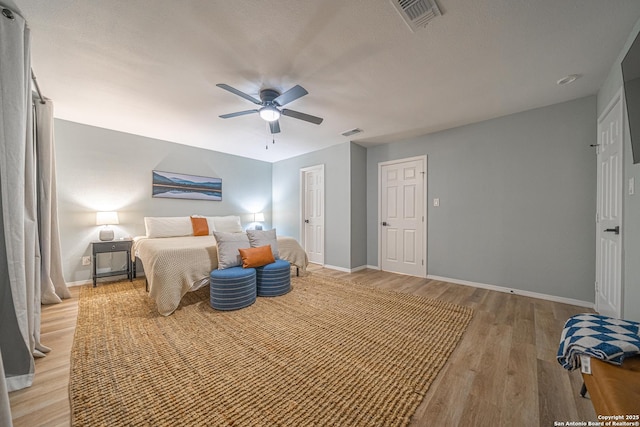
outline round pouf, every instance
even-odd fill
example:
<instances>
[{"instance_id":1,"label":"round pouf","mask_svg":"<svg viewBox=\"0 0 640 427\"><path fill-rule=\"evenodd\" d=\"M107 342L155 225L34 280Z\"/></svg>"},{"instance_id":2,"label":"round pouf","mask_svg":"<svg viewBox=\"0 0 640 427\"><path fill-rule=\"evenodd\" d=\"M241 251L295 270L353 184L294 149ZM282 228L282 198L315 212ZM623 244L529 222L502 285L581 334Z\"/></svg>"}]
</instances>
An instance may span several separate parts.
<instances>
[{"instance_id":1,"label":"round pouf","mask_svg":"<svg viewBox=\"0 0 640 427\"><path fill-rule=\"evenodd\" d=\"M221 270L213 270L210 274L210 304L212 308L219 310L234 310L246 307L252 304L256 301L256 270L252 268L233 267Z\"/></svg>"},{"instance_id":2,"label":"round pouf","mask_svg":"<svg viewBox=\"0 0 640 427\"><path fill-rule=\"evenodd\" d=\"M258 296L277 296L282 295L290 291L291 287L290 282L290 262L281 259L279 259L274 262L261 267L256 267L257 293Z\"/></svg>"}]
</instances>

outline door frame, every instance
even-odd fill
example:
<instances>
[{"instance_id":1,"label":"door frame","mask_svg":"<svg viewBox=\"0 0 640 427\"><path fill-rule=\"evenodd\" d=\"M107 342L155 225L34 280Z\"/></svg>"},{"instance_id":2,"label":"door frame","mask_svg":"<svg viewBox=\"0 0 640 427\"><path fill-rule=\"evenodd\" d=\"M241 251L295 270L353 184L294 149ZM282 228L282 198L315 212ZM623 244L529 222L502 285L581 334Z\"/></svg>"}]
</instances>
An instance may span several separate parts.
<instances>
[{"instance_id":1,"label":"door frame","mask_svg":"<svg viewBox=\"0 0 640 427\"><path fill-rule=\"evenodd\" d=\"M320 171L322 175L322 233L323 250L322 251L322 262L319 264L325 266L326 231L325 227L326 221L325 222L326 208L326 197L325 192L326 188L325 181L325 165L323 164L316 165L300 168L300 194L299 225L301 232L301 240L302 246L306 251L306 236L304 219L305 215L306 198L305 189L305 173L316 170Z\"/></svg>"},{"instance_id":2,"label":"door frame","mask_svg":"<svg viewBox=\"0 0 640 427\"><path fill-rule=\"evenodd\" d=\"M600 170L601 165L599 160L601 155L599 146L602 124L605 117L620 103L621 112L622 118L620 132L621 132L620 169L620 192L618 195L621 201L620 218L620 226L622 230L619 236L619 251L620 261L616 266L616 274L619 278L617 291L618 299L617 303L618 305L616 314L619 319L623 314L624 290L622 274L624 270L624 211L625 177L624 152L625 130L627 127L627 113L623 87L621 87L599 116L597 122L597 136L596 145L597 151L597 176L596 189L597 193L596 204L596 237L595 241L596 247L596 267L594 308L599 313L599 293L598 289L601 270L601 250L599 249L601 236L603 232L600 223L600 204L601 192L600 190L602 182Z\"/></svg>"},{"instance_id":3,"label":"door frame","mask_svg":"<svg viewBox=\"0 0 640 427\"><path fill-rule=\"evenodd\" d=\"M382 175L381 171L383 166L412 161L421 160L424 168L423 174L424 194L422 207L424 216L422 237L423 241L423 250L424 264L422 272L424 275L419 277L427 278L428 266L428 235L427 231L428 227L428 186L427 175L428 167L428 155L422 155L406 158L386 161L378 163L378 176L377 203L378 207L377 212L377 220L376 224L377 230L378 262L378 268L382 271L382 262L381 229L382 213L381 198Z\"/></svg>"}]
</instances>

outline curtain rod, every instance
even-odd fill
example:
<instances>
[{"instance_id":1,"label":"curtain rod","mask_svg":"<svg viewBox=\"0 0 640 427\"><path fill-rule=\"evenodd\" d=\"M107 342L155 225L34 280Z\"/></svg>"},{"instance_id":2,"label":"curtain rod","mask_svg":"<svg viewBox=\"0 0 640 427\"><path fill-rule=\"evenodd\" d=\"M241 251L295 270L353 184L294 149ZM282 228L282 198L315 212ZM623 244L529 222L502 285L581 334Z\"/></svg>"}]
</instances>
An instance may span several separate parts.
<instances>
[{"instance_id":1,"label":"curtain rod","mask_svg":"<svg viewBox=\"0 0 640 427\"><path fill-rule=\"evenodd\" d=\"M40 103L42 104L45 104L45 102L44 98L42 94L35 75L32 69L31 70L31 77L35 87L38 95L40 99Z\"/></svg>"}]
</instances>

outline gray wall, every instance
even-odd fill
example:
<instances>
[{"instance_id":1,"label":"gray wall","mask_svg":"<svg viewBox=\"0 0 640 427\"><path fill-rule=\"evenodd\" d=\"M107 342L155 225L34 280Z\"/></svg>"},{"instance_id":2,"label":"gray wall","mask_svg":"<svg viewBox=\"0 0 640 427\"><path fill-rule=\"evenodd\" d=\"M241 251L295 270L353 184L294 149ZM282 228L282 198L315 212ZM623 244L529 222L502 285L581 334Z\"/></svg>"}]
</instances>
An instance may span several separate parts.
<instances>
[{"instance_id":1,"label":"gray wall","mask_svg":"<svg viewBox=\"0 0 640 427\"><path fill-rule=\"evenodd\" d=\"M325 264L343 268L351 268L350 239L350 143L344 143L321 150L274 163L272 183L273 191L273 220L278 234L289 235L301 241L300 218L300 169L324 163L325 183Z\"/></svg>"},{"instance_id":2,"label":"gray wall","mask_svg":"<svg viewBox=\"0 0 640 427\"><path fill-rule=\"evenodd\" d=\"M99 227L95 225L95 211L114 210L119 212L120 225L114 227L116 238L145 234L143 216L186 216L194 214L213 215L240 214L245 226L253 220L251 212L265 212L265 228L271 227L271 164L245 158L61 120L55 120L59 215L65 280L69 282L90 280L90 267L81 265L81 257L90 254L90 242L97 239ZM223 202L151 198L151 170L158 170L221 178L223 186ZM110 266L117 269L124 260L117 259Z\"/></svg>"},{"instance_id":3,"label":"gray wall","mask_svg":"<svg viewBox=\"0 0 640 427\"><path fill-rule=\"evenodd\" d=\"M351 200L351 268L355 268L367 265L367 228L366 219L367 215L366 194L367 184L366 180L367 156L365 148L351 142L350 149L350 174L351 184L350 188Z\"/></svg>"},{"instance_id":4,"label":"gray wall","mask_svg":"<svg viewBox=\"0 0 640 427\"><path fill-rule=\"evenodd\" d=\"M622 235L623 239L623 273L622 277L623 289L623 308L622 316L627 319L640 321L640 261L640 211L640 164L633 164L628 123L625 117L624 146L624 177L623 182L624 186ZM598 94L597 110L599 116L623 85L621 62L640 30L640 21L638 21L618 57L614 63L606 80ZM636 191L634 195L628 195L628 182L631 177L635 178Z\"/></svg>"},{"instance_id":5,"label":"gray wall","mask_svg":"<svg viewBox=\"0 0 640 427\"><path fill-rule=\"evenodd\" d=\"M420 155L428 155L427 178L428 222L428 274L501 286L586 301L594 302L596 173L594 150L588 146L596 141L596 97L588 97L432 134L397 143L369 148L367 157L368 265L378 265L377 235L378 231L377 208L378 162ZM431 201L440 197L440 207L434 208Z\"/></svg>"}]
</instances>

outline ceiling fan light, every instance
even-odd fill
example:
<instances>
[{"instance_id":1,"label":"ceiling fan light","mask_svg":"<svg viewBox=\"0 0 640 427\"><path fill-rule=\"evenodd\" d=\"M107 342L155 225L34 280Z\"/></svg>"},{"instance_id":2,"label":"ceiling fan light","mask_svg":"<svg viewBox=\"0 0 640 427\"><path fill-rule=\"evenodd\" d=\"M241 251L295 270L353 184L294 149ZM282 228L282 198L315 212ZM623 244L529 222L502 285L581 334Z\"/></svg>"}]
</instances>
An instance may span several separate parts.
<instances>
[{"instance_id":1,"label":"ceiling fan light","mask_svg":"<svg viewBox=\"0 0 640 427\"><path fill-rule=\"evenodd\" d=\"M271 122L275 121L279 119L281 114L279 110L272 106L265 106L259 110L259 114L262 119L266 121Z\"/></svg>"}]
</instances>

